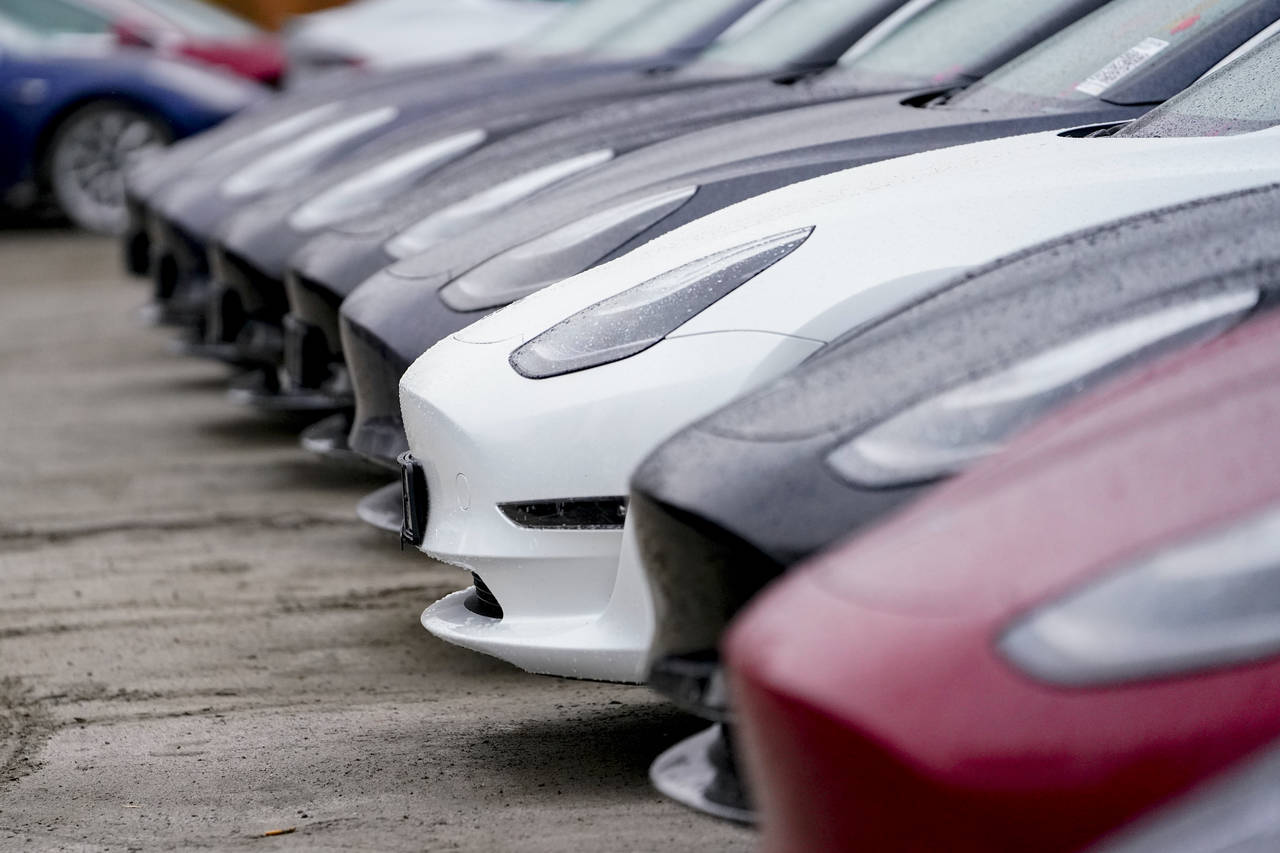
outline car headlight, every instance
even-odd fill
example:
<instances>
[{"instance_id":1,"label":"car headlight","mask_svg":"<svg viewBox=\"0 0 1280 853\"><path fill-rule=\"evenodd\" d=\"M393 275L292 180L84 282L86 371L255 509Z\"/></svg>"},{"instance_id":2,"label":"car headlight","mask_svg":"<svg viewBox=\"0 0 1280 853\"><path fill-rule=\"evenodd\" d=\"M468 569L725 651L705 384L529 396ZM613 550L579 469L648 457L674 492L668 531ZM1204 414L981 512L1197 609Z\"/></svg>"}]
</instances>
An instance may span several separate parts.
<instances>
[{"instance_id":1,"label":"car headlight","mask_svg":"<svg viewBox=\"0 0 1280 853\"><path fill-rule=\"evenodd\" d=\"M442 300L456 311L474 311L507 305L528 294L585 269L624 243L681 207L697 192L697 186L690 186L663 192L621 204L576 221L498 255L452 282L440 291Z\"/></svg>"},{"instance_id":2,"label":"car headlight","mask_svg":"<svg viewBox=\"0 0 1280 853\"><path fill-rule=\"evenodd\" d=\"M612 149L600 149L553 163L524 173L446 207L430 215L402 231L385 244L385 250L395 258L402 259L416 254L480 225L497 212L547 187L605 163L615 157Z\"/></svg>"},{"instance_id":3,"label":"car headlight","mask_svg":"<svg viewBox=\"0 0 1280 853\"><path fill-rule=\"evenodd\" d=\"M531 380L552 377L621 360L649 348L701 312L803 245L814 229L810 226L792 230L715 253L667 272L579 311L525 343L513 353L509 362L517 372Z\"/></svg>"},{"instance_id":4,"label":"car headlight","mask_svg":"<svg viewBox=\"0 0 1280 853\"><path fill-rule=\"evenodd\" d=\"M828 464L847 481L859 486L886 488L925 483L956 473L1000 449L1009 437L1065 401L1090 390L1140 359L1147 359L1223 332L1257 304L1259 292L1251 290L1222 293L1169 307L1114 324L1048 350L999 371L924 400L873 427L835 449L827 457Z\"/></svg>"},{"instance_id":5,"label":"car headlight","mask_svg":"<svg viewBox=\"0 0 1280 853\"><path fill-rule=\"evenodd\" d=\"M297 231L310 231L368 211L387 193L398 186L417 180L481 145L488 135L483 129L472 129L417 147L386 160L364 172L336 184L297 209L289 219L290 226Z\"/></svg>"},{"instance_id":6,"label":"car headlight","mask_svg":"<svg viewBox=\"0 0 1280 853\"><path fill-rule=\"evenodd\" d=\"M1129 566L1024 617L1007 630L998 643L1003 654L1020 669L1040 680L1063 686L1085 687L1176 675L1247 662L1280 653L1280 507L1274 507L1252 517L1137 560Z\"/></svg>"},{"instance_id":7,"label":"car headlight","mask_svg":"<svg viewBox=\"0 0 1280 853\"><path fill-rule=\"evenodd\" d=\"M255 194L296 179L304 174L334 148L390 122L399 114L394 106L384 106L337 122L300 138L285 147L268 154L235 173L222 186L222 194L229 198L239 198Z\"/></svg>"}]
</instances>

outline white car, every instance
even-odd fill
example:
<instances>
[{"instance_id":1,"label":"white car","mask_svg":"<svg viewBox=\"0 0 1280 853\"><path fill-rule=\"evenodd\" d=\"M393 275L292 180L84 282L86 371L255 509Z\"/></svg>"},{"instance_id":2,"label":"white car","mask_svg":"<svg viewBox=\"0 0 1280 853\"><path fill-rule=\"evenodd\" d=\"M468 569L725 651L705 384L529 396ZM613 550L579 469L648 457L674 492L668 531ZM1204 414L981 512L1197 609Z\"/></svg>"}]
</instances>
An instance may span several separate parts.
<instances>
[{"instance_id":1,"label":"white car","mask_svg":"<svg viewBox=\"0 0 1280 853\"><path fill-rule=\"evenodd\" d=\"M285 29L285 44L290 62L290 83L296 85L330 69L357 64L378 68L449 60L506 46L547 24L568 5L550 0L365 0L293 18Z\"/></svg>"},{"instance_id":2,"label":"white car","mask_svg":"<svg viewBox=\"0 0 1280 853\"><path fill-rule=\"evenodd\" d=\"M486 318L432 348L411 367L401 382L401 404L411 453L405 456L406 535L429 555L475 573L475 588L452 594L424 610L421 624L444 640L502 658L534 672L607 680L642 681L647 673L654 620L653 605L625 518L629 476L639 461L668 434L804 360L829 340L927 293L962 270L1060 234L1181 201L1280 180L1280 128L1229 136L1154 138L1130 135L1135 127L1166 133L1179 99L1119 134L1091 137L1081 131L1037 134L934 151L821 177L751 199L669 233L621 258L550 287Z\"/></svg>"}]
</instances>

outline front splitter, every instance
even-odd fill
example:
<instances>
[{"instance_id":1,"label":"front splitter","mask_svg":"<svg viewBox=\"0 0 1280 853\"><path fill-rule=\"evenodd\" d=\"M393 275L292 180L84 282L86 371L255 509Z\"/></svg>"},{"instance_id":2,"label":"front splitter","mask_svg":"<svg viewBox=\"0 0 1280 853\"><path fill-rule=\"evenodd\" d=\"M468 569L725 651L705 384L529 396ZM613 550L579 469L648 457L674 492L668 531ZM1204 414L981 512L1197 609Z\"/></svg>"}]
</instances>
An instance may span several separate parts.
<instances>
[{"instance_id":1,"label":"front splitter","mask_svg":"<svg viewBox=\"0 0 1280 853\"><path fill-rule=\"evenodd\" d=\"M397 481L368 494L358 502L356 509L357 515L361 520L378 529L399 535L403 518L403 501L401 483ZM382 466L375 466L380 470Z\"/></svg>"},{"instance_id":2,"label":"front splitter","mask_svg":"<svg viewBox=\"0 0 1280 853\"><path fill-rule=\"evenodd\" d=\"M469 588L448 595L423 611L420 622L430 633L448 642L504 660L532 673L583 679L627 683L643 683L648 664L647 647L637 642L638 638L621 631L603 614L548 618L490 617L477 614L465 605L473 590Z\"/></svg>"},{"instance_id":3,"label":"front splitter","mask_svg":"<svg viewBox=\"0 0 1280 853\"><path fill-rule=\"evenodd\" d=\"M228 394L229 399L238 404L273 413L331 413L350 407L352 401L348 398L339 397L324 391L281 387L262 371L250 371L232 381Z\"/></svg>"},{"instance_id":4,"label":"front splitter","mask_svg":"<svg viewBox=\"0 0 1280 853\"><path fill-rule=\"evenodd\" d=\"M732 745L725 739L723 725L717 724L680 742L659 755L650 768L650 781L661 794L690 808L721 819L752 825L757 820L733 761Z\"/></svg>"}]
</instances>

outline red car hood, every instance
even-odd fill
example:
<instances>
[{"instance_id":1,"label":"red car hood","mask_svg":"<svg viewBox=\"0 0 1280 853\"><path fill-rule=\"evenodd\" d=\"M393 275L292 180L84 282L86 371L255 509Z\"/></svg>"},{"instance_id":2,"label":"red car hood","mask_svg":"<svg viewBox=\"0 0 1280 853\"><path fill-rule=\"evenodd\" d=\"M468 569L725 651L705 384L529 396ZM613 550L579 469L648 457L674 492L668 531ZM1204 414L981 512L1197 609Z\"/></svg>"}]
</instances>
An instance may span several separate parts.
<instances>
[{"instance_id":1,"label":"red car hood","mask_svg":"<svg viewBox=\"0 0 1280 853\"><path fill-rule=\"evenodd\" d=\"M285 53L279 40L273 36L263 36L252 40L231 41L187 40L177 45L177 52L181 55L227 68L241 75L272 85L276 84L282 79L286 65Z\"/></svg>"},{"instance_id":2,"label":"red car hood","mask_svg":"<svg viewBox=\"0 0 1280 853\"><path fill-rule=\"evenodd\" d=\"M1258 321L1218 341L1142 372L1031 430L1002 455L941 489L890 523L799 568L748 609L728 636L726 651L768 850L1074 850L1280 736L1280 660L1104 688L1063 688L1036 682L1002 657L995 643L1018 617L1153 550L1280 503L1280 324Z\"/></svg>"}]
</instances>

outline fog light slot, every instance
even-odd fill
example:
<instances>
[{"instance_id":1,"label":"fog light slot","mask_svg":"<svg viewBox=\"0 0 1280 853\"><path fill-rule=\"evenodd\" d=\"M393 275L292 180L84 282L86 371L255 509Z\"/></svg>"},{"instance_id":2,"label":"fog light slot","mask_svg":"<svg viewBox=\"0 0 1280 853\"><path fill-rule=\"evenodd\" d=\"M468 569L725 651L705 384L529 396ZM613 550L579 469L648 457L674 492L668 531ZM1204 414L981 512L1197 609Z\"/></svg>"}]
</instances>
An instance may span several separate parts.
<instances>
[{"instance_id":1,"label":"fog light slot","mask_svg":"<svg viewBox=\"0 0 1280 853\"><path fill-rule=\"evenodd\" d=\"M521 527L536 529L584 530L611 529L621 529L625 521L627 508L627 498L619 496L507 503L499 504L500 511L511 521Z\"/></svg>"}]
</instances>

